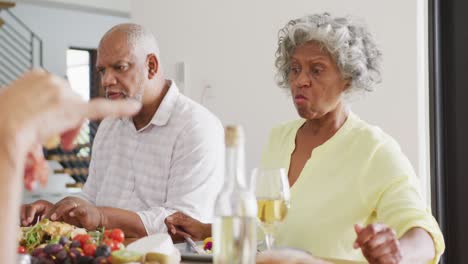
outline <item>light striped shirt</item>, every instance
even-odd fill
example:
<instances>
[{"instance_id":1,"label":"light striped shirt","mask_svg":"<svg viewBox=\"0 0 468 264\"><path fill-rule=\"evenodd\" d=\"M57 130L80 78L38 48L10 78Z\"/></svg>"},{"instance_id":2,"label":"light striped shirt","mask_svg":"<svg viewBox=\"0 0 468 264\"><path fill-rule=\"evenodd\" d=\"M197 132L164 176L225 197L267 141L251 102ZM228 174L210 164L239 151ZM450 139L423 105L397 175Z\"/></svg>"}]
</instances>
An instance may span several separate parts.
<instances>
[{"instance_id":1,"label":"light striped shirt","mask_svg":"<svg viewBox=\"0 0 468 264\"><path fill-rule=\"evenodd\" d=\"M181 211L203 222L212 222L215 200L223 182L224 160L224 135L222 123L215 116L202 106L183 95L179 91L173 81L168 91L150 123L145 127L137 131L131 119L108 118L102 122L95 137L88 179L80 196L98 206L106 206L135 211L140 217L148 234L168 232L164 222L165 218L176 211Z\"/></svg>"}]
</instances>

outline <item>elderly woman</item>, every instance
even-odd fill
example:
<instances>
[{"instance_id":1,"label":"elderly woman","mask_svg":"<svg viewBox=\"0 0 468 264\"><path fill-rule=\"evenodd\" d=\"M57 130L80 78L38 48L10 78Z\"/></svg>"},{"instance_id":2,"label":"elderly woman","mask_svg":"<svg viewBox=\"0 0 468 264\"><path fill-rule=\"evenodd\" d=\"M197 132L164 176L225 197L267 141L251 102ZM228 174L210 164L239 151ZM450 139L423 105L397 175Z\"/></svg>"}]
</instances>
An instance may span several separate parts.
<instances>
[{"instance_id":1,"label":"elderly woman","mask_svg":"<svg viewBox=\"0 0 468 264\"><path fill-rule=\"evenodd\" d=\"M275 63L278 71L278 84L285 89L289 89L295 106L301 119L284 124L273 129L263 157L263 166L268 168L287 167L291 193L291 207L285 220L277 232L277 245L305 249L320 257L359 260L365 259L371 263L436 263L444 249L444 241L438 225L429 212L419 189L419 182L411 165L395 140L375 126L369 125L348 109L347 100L358 93L371 91L380 78L379 70L381 55L372 37L365 27L347 18L335 18L326 13L306 16L291 21L280 31ZM191 224L180 225L190 234L198 225L193 220ZM182 215L169 216L169 224L181 223Z\"/></svg>"}]
</instances>

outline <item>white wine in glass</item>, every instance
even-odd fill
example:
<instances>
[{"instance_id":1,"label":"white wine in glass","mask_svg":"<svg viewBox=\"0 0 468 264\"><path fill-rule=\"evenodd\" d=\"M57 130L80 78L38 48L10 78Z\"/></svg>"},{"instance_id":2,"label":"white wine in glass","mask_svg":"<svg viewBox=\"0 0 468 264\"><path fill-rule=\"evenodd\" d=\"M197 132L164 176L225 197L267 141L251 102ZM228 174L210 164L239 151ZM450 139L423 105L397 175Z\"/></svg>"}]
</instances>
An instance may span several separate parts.
<instances>
[{"instance_id":1,"label":"white wine in glass","mask_svg":"<svg viewBox=\"0 0 468 264\"><path fill-rule=\"evenodd\" d=\"M265 240L267 249L271 249L274 244L274 237L277 226L285 219L290 203L289 204L290 198L289 183L284 169L280 168L281 169L255 169L253 172L252 179L255 186L255 193L257 201L257 217L265 234Z\"/></svg>"},{"instance_id":2,"label":"white wine in glass","mask_svg":"<svg viewBox=\"0 0 468 264\"><path fill-rule=\"evenodd\" d=\"M287 202L283 199L263 199L259 198L257 201L258 210L257 217L263 225L273 225L279 222L283 221L287 214L288 206Z\"/></svg>"}]
</instances>

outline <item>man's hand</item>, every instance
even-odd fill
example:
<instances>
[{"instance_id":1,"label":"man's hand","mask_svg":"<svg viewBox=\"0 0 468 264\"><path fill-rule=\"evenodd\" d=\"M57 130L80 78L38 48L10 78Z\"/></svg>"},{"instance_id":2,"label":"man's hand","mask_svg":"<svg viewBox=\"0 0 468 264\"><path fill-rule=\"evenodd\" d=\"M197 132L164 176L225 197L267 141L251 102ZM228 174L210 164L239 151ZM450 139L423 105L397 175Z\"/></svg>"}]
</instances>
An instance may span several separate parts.
<instances>
[{"instance_id":1,"label":"man's hand","mask_svg":"<svg viewBox=\"0 0 468 264\"><path fill-rule=\"evenodd\" d=\"M34 224L39 220L43 218L54 206L53 204L47 201L43 200L39 200L30 204L26 204L21 206L20 218L20 222L22 226L29 226Z\"/></svg>"},{"instance_id":2,"label":"man's hand","mask_svg":"<svg viewBox=\"0 0 468 264\"><path fill-rule=\"evenodd\" d=\"M102 217L100 210L95 206L87 201L76 197L66 197L60 201L50 210L46 216L51 220L56 221L61 220L68 223L84 228L88 230L95 230L101 225L101 221Z\"/></svg>"},{"instance_id":3,"label":"man's hand","mask_svg":"<svg viewBox=\"0 0 468 264\"><path fill-rule=\"evenodd\" d=\"M399 241L394 230L383 224L371 224L365 227L356 224L355 229L357 236L356 240L353 246L356 249L361 248L363 254L370 264L378 264L383 263L394 264L401 263L402 255Z\"/></svg>"},{"instance_id":4,"label":"man's hand","mask_svg":"<svg viewBox=\"0 0 468 264\"><path fill-rule=\"evenodd\" d=\"M190 237L196 241L202 240L206 238L211 236L211 224L207 224L203 223L180 212L176 212L165 219L165 223L168 229L168 232L171 236L174 242L180 242L184 241L184 237Z\"/></svg>"}]
</instances>

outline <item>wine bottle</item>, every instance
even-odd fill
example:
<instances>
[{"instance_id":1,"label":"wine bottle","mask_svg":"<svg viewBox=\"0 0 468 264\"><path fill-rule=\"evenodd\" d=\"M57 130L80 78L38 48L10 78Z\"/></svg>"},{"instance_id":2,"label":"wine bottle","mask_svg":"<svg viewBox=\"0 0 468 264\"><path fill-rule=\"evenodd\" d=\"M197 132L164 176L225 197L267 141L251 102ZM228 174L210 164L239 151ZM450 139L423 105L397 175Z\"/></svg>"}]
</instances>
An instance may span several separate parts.
<instances>
[{"instance_id":1,"label":"wine bottle","mask_svg":"<svg viewBox=\"0 0 468 264\"><path fill-rule=\"evenodd\" d=\"M226 147L225 160L226 158L225 182L223 187L217 198L215 206L215 219L212 226L213 242L213 259L215 264L251 264L255 263L257 242L256 237L256 227L257 205L254 193L246 187L246 183L244 167L244 137L242 127L238 126L227 126L225 130L225 141Z\"/></svg>"}]
</instances>

